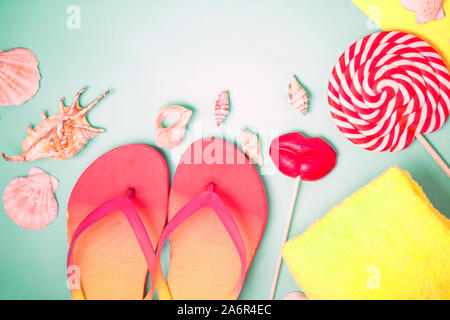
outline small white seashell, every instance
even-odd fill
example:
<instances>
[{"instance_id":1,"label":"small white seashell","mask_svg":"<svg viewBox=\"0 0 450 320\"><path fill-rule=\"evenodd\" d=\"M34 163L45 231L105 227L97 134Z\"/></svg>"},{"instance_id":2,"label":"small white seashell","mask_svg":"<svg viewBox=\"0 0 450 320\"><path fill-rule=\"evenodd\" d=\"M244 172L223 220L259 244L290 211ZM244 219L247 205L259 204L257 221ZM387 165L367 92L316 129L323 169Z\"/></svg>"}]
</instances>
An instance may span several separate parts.
<instances>
[{"instance_id":1,"label":"small white seashell","mask_svg":"<svg viewBox=\"0 0 450 320\"><path fill-rule=\"evenodd\" d=\"M309 98L306 93L304 89L303 89L295 76L296 75L292 75L288 88L288 101L293 107L299 111L304 115L306 115L308 106L307 102L308 102Z\"/></svg>"},{"instance_id":2,"label":"small white seashell","mask_svg":"<svg viewBox=\"0 0 450 320\"><path fill-rule=\"evenodd\" d=\"M229 92L226 90L220 93L215 103L215 108L214 106L215 112L215 116L216 126L220 126L224 119L225 119L229 112Z\"/></svg>"},{"instance_id":3,"label":"small white seashell","mask_svg":"<svg viewBox=\"0 0 450 320\"><path fill-rule=\"evenodd\" d=\"M23 48L17 48L6 51L0 51L0 106L20 105L33 97L39 89L40 73L38 67L38 62L34 53L27 49Z\"/></svg>"},{"instance_id":4,"label":"small white seashell","mask_svg":"<svg viewBox=\"0 0 450 320\"><path fill-rule=\"evenodd\" d=\"M434 20L438 20L442 19L446 16L442 7L443 0L401 0L401 4L408 10L414 11L416 14L416 20L419 24L423 24Z\"/></svg>"},{"instance_id":5,"label":"small white seashell","mask_svg":"<svg viewBox=\"0 0 450 320\"><path fill-rule=\"evenodd\" d=\"M19 177L11 180L5 189L3 195L3 200L4 208L7 214L15 223L24 228L34 230L38 230L45 227L56 218L58 210L58 205L54 195L58 185L57 179L38 168L32 168L29 173L29 177Z\"/></svg>"},{"instance_id":6,"label":"small white seashell","mask_svg":"<svg viewBox=\"0 0 450 320\"><path fill-rule=\"evenodd\" d=\"M243 129L241 129L242 150L243 150L246 155L257 164L261 166L263 165L263 160L260 149L260 143L258 137L254 134L250 132Z\"/></svg>"},{"instance_id":7,"label":"small white seashell","mask_svg":"<svg viewBox=\"0 0 450 320\"><path fill-rule=\"evenodd\" d=\"M172 148L179 145L183 141L185 134L186 126L190 119L192 115L192 111L184 107L177 105L173 105L161 108L156 115L155 120L156 133L155 142L158 147L165 148ZM170 127L164 128L162 124L163 119L171 115L176 115L177 119Z\"/></svg>"}]
</instances>

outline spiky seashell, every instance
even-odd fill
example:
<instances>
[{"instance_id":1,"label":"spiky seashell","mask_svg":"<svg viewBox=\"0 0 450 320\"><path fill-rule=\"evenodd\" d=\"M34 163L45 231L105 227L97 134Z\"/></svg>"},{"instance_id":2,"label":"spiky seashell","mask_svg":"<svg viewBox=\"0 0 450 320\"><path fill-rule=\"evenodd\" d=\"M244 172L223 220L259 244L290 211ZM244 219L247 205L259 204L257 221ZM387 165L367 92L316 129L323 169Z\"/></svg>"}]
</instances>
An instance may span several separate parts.
<instances>
[{"instance_id":1,"label":"spiky seashell","mask_svg":"<svg viewBox=\"0 0 450 320\"><path fill-rule=\"evenodd\" d=\"M214 110L215 108L215 116L216 126L220 126L224 119L225 119L229 112L229 92L226 90L221 92L218 96L217 101L216 99Z\"/></svg>"},{"instance_id":2,"label":"spiky seashell","mask_svg":"<svg viewBox=\"0 0 450 320\"><path fill-rule=\"evenodd\" d=\"M299 111L304 115L306 115L308 106L308 102L309 98L306 92L302 87L298 81L295 75L292 75L288 88L288 101L293 107Z\"/></svg>"},{"instance_id":3,"label":"spiky seashell","mask_svg":"<svg viewBox=\"0 0 450 320\"><path fill-rule=\"evenodd\" d=\"M241 130L242 149L246 155L257 164L261 166L263 165L263 160L260 149L260 143L258 137L254 134L246 130L242 129Z\"/></svg>"},{"instance_id":4,"label":"spiky seashell","mask_svg":"<svg viewBox=\"0 0 450 320\"><path fill-rule=\"evenodd\" d=\"M3 204L6 213L15 223L24 228L34 230L38 230L45 227L56 218L58 210L58 205L54 195L58 185L57 179L38 168L32 168L29 173L29 177L20 177L12 179L4 190L3 197Z\"/></svg>"},{"instance_id":5,"label":"spiky seashell","mask_svg":"<svg viewBox=\"0 0 450 320\"><path fill-rule=\"evenodd\" d=\"M442 19L446 16L442 7L443 0L401 0L401 4L408 10L414 11L416 14L416 21L420 24L426 23L434 20L438 20Z\"/></svg>"},{"instance_id":6,"label":"spiky seashell","mask_svg":"<svg viewBox=\"0 0 450 320\"><path fill-rule=\"evenodd\" d=\"M86 118L86 114L90 110L103 98L110 92L108 91L99 97L84 108L80 107L79 102L80 96L87 88L83 88L77 95L74 101L70 107L64 106L64 98L60 99L59 109L59 113L48 118L43 111L41 117L42 122L33 129L28 124L28 135L22 144L23 154L15 156L11 158L7 157L2 153L3 158L8 161L33 161L41 158L58 159L67 159L72 157L80 151L89 140L96 135L104 132L104 130L91 127Z\"/></svg>"},{"instance_id":7,"label":"spiky seashell","mask_svg":"<svg viewBox=\"0 0 450 320\"><path fill-rule=\"evenodd\" d=\"M155 120L156 133L155 142L158 147L165 148L172 148L178 145L183 141L186 129L186 126L190 119L192 115L192 111L184 107L177 105L172 105L161 108L156 115ZM165 128L162 124L163 119L174 114L178 119L169 127Z\"/></svg>"},{"instance_id":8,"label":"spiky seashell","mask_svg":"<svg viewBox=\"0 0 450 320\"><path fill-rule=\"evenodd\" d=\"M39 72L37 59L33 52L24 48L17 48L6 51L0 51L0 106L19 105L32 98L36 94L39 89L40 74Z\"/></svg>"}]
</instances>

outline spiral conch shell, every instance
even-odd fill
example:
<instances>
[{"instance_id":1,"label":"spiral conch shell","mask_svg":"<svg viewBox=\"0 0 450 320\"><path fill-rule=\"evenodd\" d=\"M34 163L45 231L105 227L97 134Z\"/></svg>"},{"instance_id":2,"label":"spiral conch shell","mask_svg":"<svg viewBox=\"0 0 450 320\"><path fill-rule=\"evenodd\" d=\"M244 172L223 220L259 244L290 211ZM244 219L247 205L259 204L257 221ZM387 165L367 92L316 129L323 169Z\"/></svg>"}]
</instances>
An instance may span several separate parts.
<instances>
[{"instance_id":1,"label":"spiral conch shell","mask_svg":"<svg viewBox=\"0 0 450 320\"><path fill-rule=\"evenodd\" d=\"M229 92L226 90L220 93L215 103L215 108L214 106L215 112L215 117L216 125L219 127L229 113Z\"/></svg>"},{"instance_id":2,"label":"spiral conch shell","mask_svg":"<svg viewBox=\"0 0 450 320\"><path fill-rule=\"evenodd\" d=\"M38 67L38 60L32 51L24 48L16 48L6 51L0 51L0 106L19 105L34 97L39 89L40 73Z\"/></svg>"},{"instance_id":3,"label":"spiral conch shell","mask_svg":"<svg viewBox=\"0 0 450 320\"><path fill-rule=\"evenodd\" d=\"M408 10L416 12L416 20L419 24L423 24L434 20L438 20L442 19L446 16L442 7L443 0L401 0L401 3L404 8Z\"/></svg>"},{"instance_id":4,"label":"spiral conch shell","mask_svg":"<svg viewBox=\"0 0 450 320\"><path fill-rule=\"evenodd\" d=\"M192 115L192 111L184 107L177 105L172 105L161 108L156 115L155 120L156 133L155 142L158 147L165 148L172 148L179 145L183 141L187 125ZM169 127L165 128L162 124L163 119L172 115L177 115L177 120Z\"/></svg>"},{"instance_id":5,"label":"spiral conch shell","mask_svg":"<svg viewBox=\"0 0 450 320\"><path fill-rule=\"evenodd\" d=\"M58 210L58 205L54 195L58 185L57 179L38 168L32 168L29 173L29 177L19 177L11 180L5 189L3 195L3 200L4 208L7 214L15 223L24 228L34 230L38 230L45 227L56 218Z\"/></svg>"},{"instance_id":6,"label":"spiral conch shell","mask_svg":"<svg viewBox=\"0 0 450 320\"><path fill-rule=\"evenodd\" d=\"M242 149L247 156L256 163L261 166L263 165L263 160L260 149L260 143L258 137L254 134L246 130L242 129L241 130Z\"/></svg>"},{"instance_id":7,"label":"spiral conch shell","mask_svg":"<svg viewBox=\"0 0 450 320\"><path fill-rule=\"evenodd\" d=\"M91 127L86 118L86 114L90 110L102 99L110 92L108 91L84 108L80 108L79 103L80 96L87 88L83 88L77 95L74 101L70 107L65 107L64 102L64 98L60 99L59 112L60 113L47 118L45 112L42 113L41 118L42 122L33 129L28 124L28 134L22 145L23 155L16 155L11 158L2 153L3 158L8 161L33 161L41 158L58 159L67 159L72 157L77 154L92 137L103 132L103 130Z\"/></svg>"},{"instance_id":8,"label":"spiral conch shell","mask_svg":"<svg viewBox=\"0 0 450 320\"><path fill-rule=\"evenodd\" d=\"M308 106L308 102L309 98L307 94L300 84L295 76L296 75L292 75L288 88L288 101L293 107L299 111L304 115L306 115Z\"/></svg>"}]
</instances>

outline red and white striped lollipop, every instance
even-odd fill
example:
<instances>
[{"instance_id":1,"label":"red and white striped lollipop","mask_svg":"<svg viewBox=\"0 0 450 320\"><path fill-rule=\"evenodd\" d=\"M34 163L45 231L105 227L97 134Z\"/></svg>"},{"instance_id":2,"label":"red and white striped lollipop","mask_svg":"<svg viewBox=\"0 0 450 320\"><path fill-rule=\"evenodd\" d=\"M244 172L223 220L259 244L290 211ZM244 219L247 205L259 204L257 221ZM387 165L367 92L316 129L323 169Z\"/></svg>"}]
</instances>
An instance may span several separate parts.
<instances>
[{"instance_id":1,"label":"red and white striped lollipop","mask_svg":"<svg viewBox=\"0 0 450 320\"><path fill-rule=\"evenodd\" d=\"M352 142L367 150L380 151L397 151L408 147L416 136L422 140L421 133L430 133L440 128L448 118L450 110L450 74L440 55L426 42L416 36L401 32L391 31L372 34L356 42L345 51L333 69L328 88L328 98L331 114L341 132Z\"/></svg>"}]
</instances>

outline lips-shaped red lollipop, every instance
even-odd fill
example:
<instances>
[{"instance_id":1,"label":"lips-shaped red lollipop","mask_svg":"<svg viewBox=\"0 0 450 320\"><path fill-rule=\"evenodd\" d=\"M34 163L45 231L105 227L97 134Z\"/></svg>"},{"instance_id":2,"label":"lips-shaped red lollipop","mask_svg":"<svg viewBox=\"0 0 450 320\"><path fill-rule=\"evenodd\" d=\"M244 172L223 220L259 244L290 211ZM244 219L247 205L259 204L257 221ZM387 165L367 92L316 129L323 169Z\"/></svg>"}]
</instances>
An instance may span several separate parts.
<instances>
[{"instance_id":1,"label":"lips-shaped red lollipop","mask_svg":"<svg viewBox=\"0 0 450 320\"><path fill-rule=\"evenodd\" d=\"M335 167L337 154L325 141L320 138L307 138L298 132L292 132L281 136L273 140L270 149L270 155L274 163L283 174L295 178L299 176L302 180L309 181L319 180L330 172Z\"/></svg>"},{"instance_id":2,"label":"lips-shaped red lollipop","mask_svg":"<svg viewBox=\"0 0 450 320\"><path fill-rule=\"evenodd\" d=\"M298 132L292 132L281 136L273 140L270 149L270 155L274 163L281 172L286 175L297 179L296 181L285 228L281 245L282 247L286 241L288 235L299 186L301 180L312 181L319 180L325 176L335 167L337 154L330 145L320 138L307 138ZM276 287L282 259L281 247L277 262L270 295L269 299L273 299Z\"/></svg>"}]
</instances>

